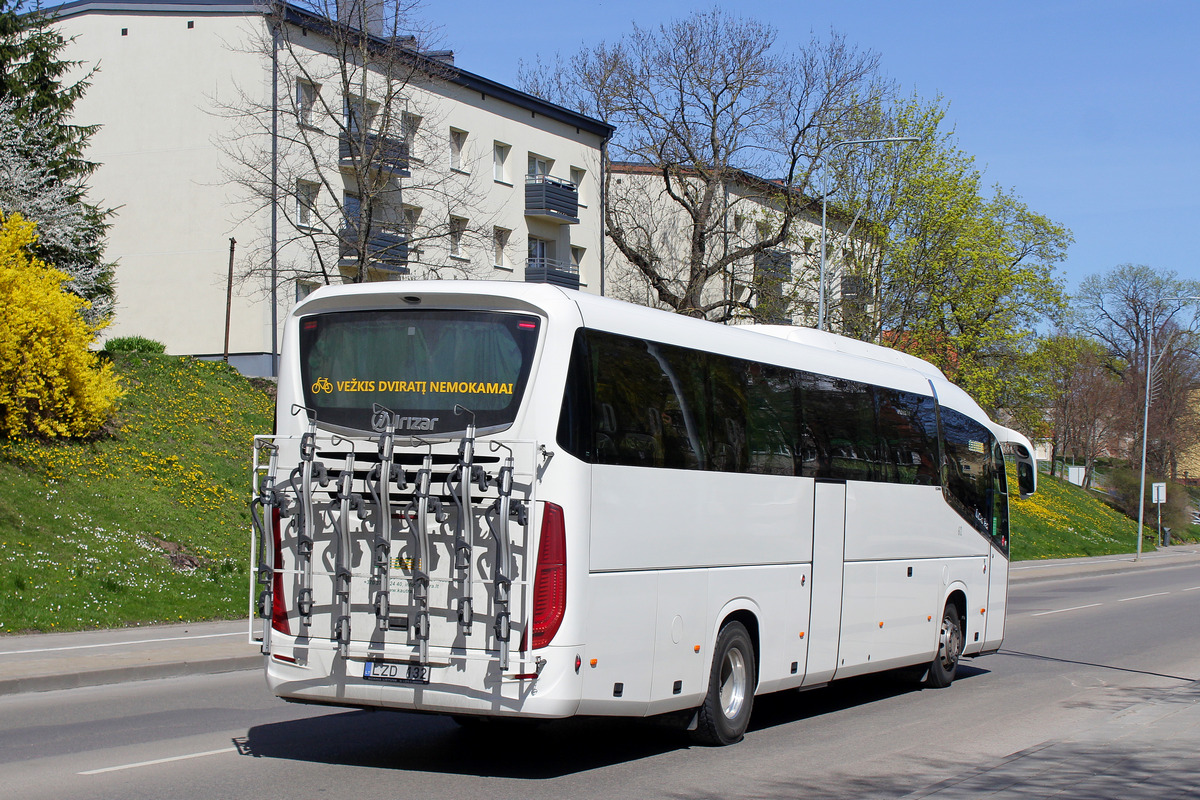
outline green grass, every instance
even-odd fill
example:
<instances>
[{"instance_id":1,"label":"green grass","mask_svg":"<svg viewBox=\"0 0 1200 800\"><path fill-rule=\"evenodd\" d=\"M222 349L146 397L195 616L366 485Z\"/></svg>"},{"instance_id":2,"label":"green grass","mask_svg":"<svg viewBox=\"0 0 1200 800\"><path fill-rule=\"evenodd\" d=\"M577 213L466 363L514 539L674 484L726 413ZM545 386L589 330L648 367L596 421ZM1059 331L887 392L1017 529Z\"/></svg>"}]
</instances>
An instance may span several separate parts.
<instances>
[{"instance_id":1,"label":"green grass","mask_svg":"<svg viewBox=\"0 0 1200 800\"><path fill-rule=\"evenodd\" d=\"M273 410L268 397L223 363L128 352L114 356L126 392L111 433L94 441L57 443L0 441L0 633L61 630L234 617L246 614L249 573L249 464L252 435L270 431ZM1135 545L1133 522L1103 504L1097 496L1062 481L1040 476L1038 493L1028 501L1012 501L1012 555L1018 560L1133 552ZM1155 547L1148 536L1143 549Z\"/></svg>"},{"instance_id":2,"label":"green grass","mask_svg":"<svg viewBox=\"0 0 1200 800\"><path fill-rule=\"evenodd\" d=\"M271 431L272 405L268 397L224 363L141 354L118 354L115 361L125 392L111 434L88 442L0 441L0 632L66 630L143 623L236 617L245 613L249 574L248 533L249 459L253 434Z\"/></svg>"},{"instance_id":3,"label":"green grass","mask_svg":"<svg viewBox=\"0 0 1200 800\"><path fill-rule=\"evenodd\" d=\"M1010 510L1011 553L1014 560L1091 556L1134 552L1137 546L1136 527L1132 520L1103 503L1099 495L1059 479L1038 475L1037 492L1028 500L1013 499ZM1155 549L1153 529L1148 528L1149 534L1143 539L1143 552ZM1010 475L1010 485L1015 485L1015 476Z\"/></svg>"}]
</instances>

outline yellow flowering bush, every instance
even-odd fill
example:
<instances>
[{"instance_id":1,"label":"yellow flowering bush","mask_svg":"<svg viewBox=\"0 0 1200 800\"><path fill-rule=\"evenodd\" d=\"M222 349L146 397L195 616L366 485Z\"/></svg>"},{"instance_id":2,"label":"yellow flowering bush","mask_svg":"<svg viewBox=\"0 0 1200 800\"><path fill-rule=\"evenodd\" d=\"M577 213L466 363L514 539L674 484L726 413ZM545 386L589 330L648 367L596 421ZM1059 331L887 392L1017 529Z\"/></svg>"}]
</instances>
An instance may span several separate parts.
<instances>
[{"instance_id":1,"label":"yellow flowering bush","mask_svg":"<svg viewBox=\"0 0 1200 800\"><path fill-rule=\"evenodd\" d=\"M68 276L28 254L36 239L35 225L14 212L6 218L0 215L0 351L0 432L11 439L33 434L48 438L85 436L96 431L107 419L121 393L110 364L99 364L97 356L89 348L100 328L89 325L81 314L88 304L63 288Z\"/></svg>"}]
</instances>

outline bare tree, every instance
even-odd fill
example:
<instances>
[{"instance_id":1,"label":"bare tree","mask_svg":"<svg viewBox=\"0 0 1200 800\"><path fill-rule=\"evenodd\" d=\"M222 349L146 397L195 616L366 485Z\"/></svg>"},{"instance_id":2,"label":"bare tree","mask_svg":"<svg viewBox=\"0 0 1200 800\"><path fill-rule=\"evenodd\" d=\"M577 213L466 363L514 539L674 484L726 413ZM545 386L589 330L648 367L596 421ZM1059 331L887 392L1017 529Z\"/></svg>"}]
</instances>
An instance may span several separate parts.
<instances>
[{"instance_id":1,"label":"bare tree","mask_svg":"<svg viewBox=\"0 0 1200 800\"><path fill-rule=\"evenodd\" d=\"M1200 295L1200 281L1179 279L1173 271L1159 271L1145 265L1123 264L1102 275L1091 276L1083 282L1075 298L1085 329L1107 349L1123 386L1121 441L1127 444L1131 461L1141 450L1146 369L1151 369L1151 399L1147 443L1148 468L1160 476L1174 475L1178 454L1200 440L1190 409L1193 393L1200 389L1200 301L1175 299Z\"/></svg>"},{"instance_id":2,"label":"bare tree","mask_svg":"<svg viewBox=\"0 0 1200 800\"><path fill-rule=\"evenodd\" d=\"M229 157L228 178L243 189L253 214L276 209L277 230L254 244L242 277L277 275L313 283L359 282L397 276L468 277L470 262L439 257L469 242L491 242L493 209L486 208L484 192L472 181L468 162L483 155L459 151L452 155L463 163L448 163L454 143L445 140L444 97L452 69L450 53L428 49L429 32L421 28L417 3L406 0L299 0L263 6L264 24L248 44L249 51L274 65L275 90L263 95L245 86L233 101L217 103L221 113L234 121L235 134L218 143Z\"/></svg>"},{"instance_id":3,"label":"bare tree","mask_svg":"<svg viewBox=\"0 0 1200 800\"><path fill-rule=\"evenodd\" d=\"M651 29L637 27L613 44L602 43L550 68L540 63L521 71L520 80L527 90L576 108L616 126L617 132L607 151L608 164L624 163L647 169L645 189L653 198L648 204L625 184L616 187L618 172L606 168L606 228L614 245L659 303L680 313L720 320L728 319L749 302L723 286L733 265L785 244L799 215L812 213L812 178L834 131L842 132L855 104L880 93L875 77L877 57L854 50L836 33L786 54L777 45L777 33L770 25L713 9ZM746 242L729 236L729 219L740 214L746 218L767 207L776 213ZM679 235L659 235L677 228Z\"/></svg>"}]
</instances>

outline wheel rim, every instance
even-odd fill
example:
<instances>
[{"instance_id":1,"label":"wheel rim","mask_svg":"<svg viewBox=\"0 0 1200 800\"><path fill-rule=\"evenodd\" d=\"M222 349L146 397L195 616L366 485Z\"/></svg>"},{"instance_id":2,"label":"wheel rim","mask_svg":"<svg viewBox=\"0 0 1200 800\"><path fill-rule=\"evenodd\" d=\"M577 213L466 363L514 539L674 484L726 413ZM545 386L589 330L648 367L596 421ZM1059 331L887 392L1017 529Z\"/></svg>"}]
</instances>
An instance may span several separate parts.
<instances>
[{"instance_id":1,"label":"wheel rim","mask_svg":"<svg viewBox=\"0 0 1200 800\"><path fill-rule=\"evenodd\" d=\"M720 673L720 701L723 714L728 719L733 719L738 716L745 702L748 683L748 674L746 662L743 653L735 648L726 652L722 661Z\"/></svg>"},{"instance_id":2,"label":"wheel rim","mask_svg":"<svg viewBox=\"0 0 1200 800\"><path fill-rule=\"evenodd\" d=\"M942 622L940 641L940 656L943 667L948 670L956 665L961 648L962 640L962 632L956 620L947 615Z\"/></svg>"}]
</instances>

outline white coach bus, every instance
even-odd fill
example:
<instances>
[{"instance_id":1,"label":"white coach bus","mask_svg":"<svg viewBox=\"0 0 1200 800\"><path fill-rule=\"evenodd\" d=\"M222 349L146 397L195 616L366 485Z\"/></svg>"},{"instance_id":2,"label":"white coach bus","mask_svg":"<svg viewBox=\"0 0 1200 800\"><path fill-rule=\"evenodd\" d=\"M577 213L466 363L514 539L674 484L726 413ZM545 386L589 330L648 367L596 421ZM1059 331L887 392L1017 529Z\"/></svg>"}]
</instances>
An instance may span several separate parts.
<instances>
[{"instance_id":1,"label":"white coach bus","mask_svg":"<svg viewBox=\"0 0 1200 800\"><path fill-rule=\"evenodd\" d=\"M1002 445L1017 458L1022 493L1034 491L1033 450L1023 436L996 424L931 364L894 351L802 328L727 327L542 284L408 281L322 289L297 305L286 321L275 434L258 438L255 449L256 610L265 620L251 632L264 651L270 689L289 701L436 712L459 718L681 714L698 741L736 743L746 730L755 696L893 668L921 666L931 687L950 684L960 657L996 651L1003 638L1008 574L1007 495Z\"/></svg>"}]
</instances>

